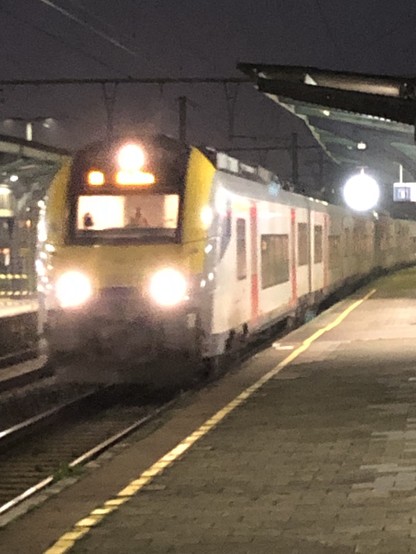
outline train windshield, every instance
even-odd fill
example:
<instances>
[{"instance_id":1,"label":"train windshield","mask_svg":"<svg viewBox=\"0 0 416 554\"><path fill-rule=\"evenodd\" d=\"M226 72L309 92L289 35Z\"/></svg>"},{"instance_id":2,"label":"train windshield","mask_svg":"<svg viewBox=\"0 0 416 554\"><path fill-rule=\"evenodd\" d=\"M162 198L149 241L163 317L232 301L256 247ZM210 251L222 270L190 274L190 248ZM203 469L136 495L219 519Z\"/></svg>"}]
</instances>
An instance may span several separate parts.
<instances>
[{"instance_id":1,"label":"train windshield","mask_svg":"<svg viewBox=\"0 0 416 554\"><path fill-rule=\"evenodd\" d=\"M69 205L70 211L68 240L88 244L94 243L180 241L181 208L184 196L185 180L189 155L188 149L181 144L166 137L158 136L143 138L119 138L109 142L99 142L78 152L74 159L70 183Z\"/></svg>"},{"instance_id":2,"label":"train windshield","mask_svg":"<svg viewBox=\"0 0 416 554\"><path fill-rule=\"evenodd\" d=\"M121 195L82 195L78 197L76 220L76 233L79 237L103 239L156 239L161 238L174 239L178 228L179 194L142 193L142 192L137 194Z\"/></svg>"}]
</instances>

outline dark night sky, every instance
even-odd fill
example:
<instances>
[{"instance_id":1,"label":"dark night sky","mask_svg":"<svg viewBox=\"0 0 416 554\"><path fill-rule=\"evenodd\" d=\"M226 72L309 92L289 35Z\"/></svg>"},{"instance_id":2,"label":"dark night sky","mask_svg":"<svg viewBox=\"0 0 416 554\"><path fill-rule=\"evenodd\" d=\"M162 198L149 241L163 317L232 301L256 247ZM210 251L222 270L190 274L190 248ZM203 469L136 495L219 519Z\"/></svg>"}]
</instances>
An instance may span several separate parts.
<instances>
[{"instance_id":1,"label":"dark night sky","mask_svg":"<svg viewBox=\"0 0 416 554\"><path fill-rule=\"evenodd\" d=\"M68 77L115 77L240 76L235 68L238 61L307 65L351 71L391 74L416 74L414 27L416 16L416 3L412 0L240 0L82 0L0 0L0 79L32 79ZM129 85L118 88L115 117L118 130L141 126L177 136L177 96L185 94L194 102L189 111L188 139L192 142L228 146L225 96L221 86L165 87ZM27 118L49 115L58 119L50 130L35 124L34 139L44 142L72 147L103 134L104 111L100 87L69 87L50 88L4 88L1 94L0 119L16 116ZM249 85L240 87L236 109L235 133L271 137L268 141L257 140L257 144L271 144L276 138L282 143L294 130L302 132L302 143L311 143L313 139L303 130L302 123L259 94ZM285 174L290 170L288 153L270 153L266 159L251 158ZM23 124L3 124L0 132L22 136ZM48 3L63 8L82 21L83 25L61 14ZM105 34L123 45L123 49L98 36L94 30ZM305 172L313 166L313 152L303 159ZM237 146L246 146L253 143L246 139L232 143Z\"/></svg>"}]
</instances>

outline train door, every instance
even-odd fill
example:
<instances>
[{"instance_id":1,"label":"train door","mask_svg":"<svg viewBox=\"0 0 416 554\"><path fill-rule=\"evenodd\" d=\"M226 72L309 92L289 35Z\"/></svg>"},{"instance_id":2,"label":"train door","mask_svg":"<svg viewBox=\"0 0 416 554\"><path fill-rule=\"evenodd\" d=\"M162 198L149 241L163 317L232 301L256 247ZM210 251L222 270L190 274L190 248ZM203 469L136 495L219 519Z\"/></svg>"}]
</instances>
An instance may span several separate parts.
<instances>
[{"instance_id":1,"label":"train door","mask_svg":"<svg viewBox=\"0 0 416 554\"><path fill-rule=\"evenodd\" d=\"M303 207L296 210L297 215L296 228L296 268L297 274L296 281L297 289L296 291L298 299L306 296L311 292L310 259L310 216L309 209Z\"/></svg>"},{"instance_id":2,"label":"train door","mask_svg":"<svg viewBox=\"0 0 416 554\"><path fill-rule=\"evenodd\" d=\"M327 216L324 212L316 211L311 212L311 235L310 239L311 249L312 286L312 290L315 291L323 290L326 285L327 268L325 262L325 254L326 246L325 239L328 227Z\"/></svg>"},{"instance_id":3,"label":"train door","mask_svg":"<svg viewBox=\"0 0 416 554\"><path fill-rule=\"evenodd\" d=\"M219 224L219 245L215 279L216 284L214 296L213 319L212 333L217 334L227 333L231 330L237 331L251 319L252 308L251 303L251 295L252 279L250 267L250 252L251 246L250 223L250 202L244 198L235 197L227 199L227 207Z\"/></svg>"},{"instance_id":4,"label":"train door","mask_svg":"<svg viewBox=\"0 0 416 554\"><path fill-rule=\"evenodd\" d=\"M235 220L233 225L235 238L234 247L234 252L235 260L233 274L229 274L230 288L229 293L232 299L232 306L230 306L230 314L233 314L230 323L231 327L238 328L250 320L252 311L251 300L251 277L249 264L250 234L250 208L246 202L242 202L235 207Z\"/></svg>"}]
</instances>

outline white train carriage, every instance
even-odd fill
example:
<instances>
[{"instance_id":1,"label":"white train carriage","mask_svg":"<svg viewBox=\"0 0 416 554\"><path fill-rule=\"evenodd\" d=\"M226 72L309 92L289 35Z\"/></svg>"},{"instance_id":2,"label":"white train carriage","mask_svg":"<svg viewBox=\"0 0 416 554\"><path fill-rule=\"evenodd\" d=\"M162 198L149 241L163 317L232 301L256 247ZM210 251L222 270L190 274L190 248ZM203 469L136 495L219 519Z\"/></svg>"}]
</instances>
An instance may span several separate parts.
<instances>
[{"instance_id":1,"label":"white train carriage","mask_svg":"<svg viewBox=\"0 0 416 554\"><path fill-rule=\"evenodd\" d=\"M263 184L257 174L238 174L218 168L215 174L211 197L213 213L217 213L209 232L205 272L206 278L201 282L206 292L202 319L205 338L204 356L211 357L221 354L230 347L234 338L258 332L289 316L298 318L308 307L316 305L336 290L354 284L373 272L411 262L415 257L415 244L416 222L404 221L392 222L389 217L382 217L382 224L374 214L356 214L345 208L282 190L279 184L267 178ZM380 243L380 223L383 237Z\"/></svg>"}]
</instances>

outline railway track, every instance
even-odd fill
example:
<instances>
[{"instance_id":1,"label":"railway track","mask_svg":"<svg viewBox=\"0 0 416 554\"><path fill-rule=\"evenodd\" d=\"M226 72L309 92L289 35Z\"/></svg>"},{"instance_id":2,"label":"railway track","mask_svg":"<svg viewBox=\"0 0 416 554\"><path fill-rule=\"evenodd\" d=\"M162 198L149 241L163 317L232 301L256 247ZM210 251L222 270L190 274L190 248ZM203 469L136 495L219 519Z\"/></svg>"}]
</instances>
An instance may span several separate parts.
<instances>
[{"instance_id":1,"label":"railway track","mask_svg":"<svg viewBox=\"0 0 416 554\"><path fill-rule=\"evenodd\" d=\"M0 528L2 524L1 518L9 511L63 477L76 474L80 467L145 424L169 406L175 393L172 388L168 394L168 400L153 399L144 390L131 385L127 388L113 385L96 389L89 384L77 390L78 397L63 401L68 391L57 388L53 393L39 384L40 391L29 389L29 401L9 407L3 406L3 413L10 426L0 431ZM200 378L192 388L202 387L219 378L232 366L238 365L265 345L264 341L251 346L240 356L226 360L225 364L212 374ZM21 411L35 414L16 424L11 424ZM61 401L60 405L49 408L39 414L39 407L52 404ZM70 391L75 385L65 385Z\"/></svg>"},{"instance_id":2,"label":"railway track","mask_svg":"<svg viewBox=\"0 0 416 554\"><path fill-rule=\"evenodd\" d=\"M46 382L44 392L42 384L39 391L29 389L29 401L9 407L3 406L4 420L9 422L9 427L0 430L0 528L2 524L1 518L9 511L63 477L76 474L80 467L155 417L170 404L170 399L175 394L173 388L168 394L168 400L155 400L138 387L109 386L98 389L89 385L79 388L77 397L64 401L67 392L58 388L51 395ZM236 366L259 349L261 344L256 343L239 356L226 360L224 365L210 375L203 376L192 388L202 387L222 376L230 366ZM13 425L17 414L23 412L33 415ZM60 405L49 408L39 414L39 407L52 404L61 401ZM70 391L75 385L65 385Z\"/></svg>"},{"instance_id":3,"label":"railway track","mask_svg":"<svg viewBox=\"0 0 416 554\"><path fill-rule=\"evenodd\" d=\"M7 429L0 430L0 517L22 502L62 478L76 473L81 466L124 438L157 415L171 403L169 399L159 402L134 393L131 388L122 398L122 390L116 390L113 386L106 389L87 393L76 399L56 407Z\"/></svg>"}]
</instances>

